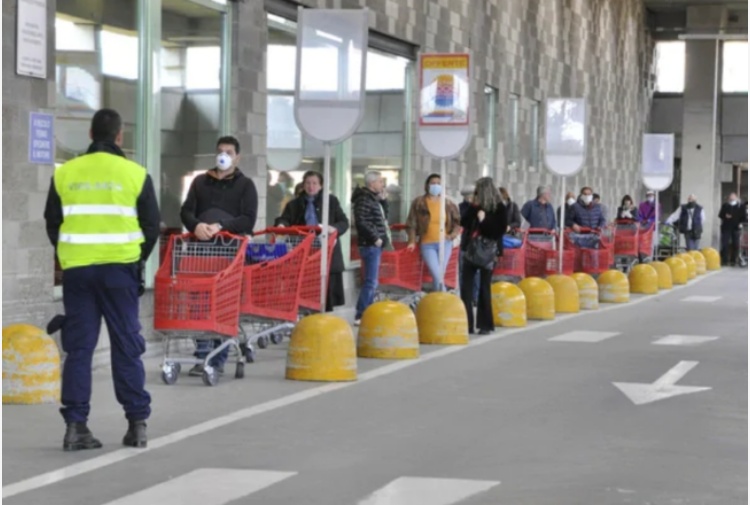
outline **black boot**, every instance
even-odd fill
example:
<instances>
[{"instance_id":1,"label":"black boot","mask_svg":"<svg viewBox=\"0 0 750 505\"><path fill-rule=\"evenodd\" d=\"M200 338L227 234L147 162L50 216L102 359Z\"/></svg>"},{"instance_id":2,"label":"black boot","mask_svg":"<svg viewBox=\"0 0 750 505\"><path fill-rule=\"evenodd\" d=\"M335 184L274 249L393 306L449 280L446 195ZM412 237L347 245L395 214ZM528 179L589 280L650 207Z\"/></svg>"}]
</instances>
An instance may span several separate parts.
<instances>
[{"instance_id":1,"label":"black boot","mask_svg":"<svg viewBox=\"0 0 750 505\"><path fill-rule=\"evenodd\" d=\"M46 329L48 335L52 335L61 329L65 321L65 316L61 314L57 314L49 321Z\"/></svg>"},{"instance_id":2,"label":"black boot","mask_svg":"<svg viewBox=\"0 0 750 505\"><path fill-rule=\"evenodd\" d=\"M147 426L145 420L140 420L138 421L129 421L129 425L128 430L123 439L123 445L138 448L143 448L147 447L147 439L146 428Z\"/></svg>"},{"instance_id":3,"label":"black boot","mask_svg":"<svg viewBox=\"0 0 750 505\"><path fill-rule=\"evenodd\" d=\"M66 432L64 437L63 446L63 451L73 451L91 449L101 448L102 446L101 442L95 438L85 423L68 423Z\"/></svg>"}]
</instances>

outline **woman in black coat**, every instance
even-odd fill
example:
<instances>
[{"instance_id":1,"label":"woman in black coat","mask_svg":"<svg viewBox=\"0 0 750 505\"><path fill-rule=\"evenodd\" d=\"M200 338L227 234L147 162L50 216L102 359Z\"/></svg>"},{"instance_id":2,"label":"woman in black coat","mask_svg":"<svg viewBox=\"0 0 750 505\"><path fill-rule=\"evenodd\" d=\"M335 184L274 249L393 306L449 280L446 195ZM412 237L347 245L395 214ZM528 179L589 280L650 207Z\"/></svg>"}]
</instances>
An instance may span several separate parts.
<instances>
[{"instance_id":1,"label":"woman in black coat","mask_svg":"<svg viewBox=\"0 0 750 505\"><path fill-rule=\"evenodd\" d=\"M491 297L492 269L483 268L470 263L466 258L466 251L473 237L480 236L496 242L498 255L502 257L503 247L502 240L507 227L506 207L503 203L500 194L491 177L485 177L477 181L473 202L462 219L461 224L464 230L461 243L461 248L464 253L464 258L462 267L462 281L464 285L461 288L462 297L467 313L469 333L473 334L475 330L472 300L472 287L476 272L480 271L480 282L477 309L476 326L480 335L485 335L494 331L494 321L492 312Z\"/></svg>"},{"instance_id":2,"label":"woman in black coat","mask_svg":"<svg viewBox=\"0 0 750 505\"><path fill-rule=\"evenodd\" d=\"M296 198L288 202L281 216L275 220L276 226L319 226L322 219L323 176L315 171L307 171L303 177L304 192ZM326 311L331 312L335 306L345 305L345 299L343 283L344 262L339 238L349 229L350 223L335 195L329 195L329 226L337 231L337 239L335 243L329 273L328 293L326 299Z\"/></svg>"}]
</instances>

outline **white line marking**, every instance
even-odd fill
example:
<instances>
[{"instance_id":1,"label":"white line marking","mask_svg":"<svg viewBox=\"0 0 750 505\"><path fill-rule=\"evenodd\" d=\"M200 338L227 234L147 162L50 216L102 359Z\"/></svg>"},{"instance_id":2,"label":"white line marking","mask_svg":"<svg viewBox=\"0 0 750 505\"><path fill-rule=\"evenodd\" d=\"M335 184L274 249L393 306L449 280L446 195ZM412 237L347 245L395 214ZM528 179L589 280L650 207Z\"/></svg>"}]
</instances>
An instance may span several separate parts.
<instances>
[{"instance_id":1,"label":"white line marking","mask_svg":"<svg viewBox=\"0 0 750 505\"><path fill-rule=\"evenodd\" d=\"M401 477L384 486L364 500L360 501L358 505L451 505L488 490L500 484L500 481L489 481L409 477Z\"/></svg>"},{"instance_id":2,"label":"white line marking","mask_svg":"<svg viewBox=\"0 0 750 505\"><path fill-rule=\"evenodd\" d=\"M652 345L679 346L696 346L701 344L719 339L719 336L698 336L676 335L669 335L652 342Z\"/></svg>"},{"instance_id":3,"label":"white line marking","mask_svg":"<svg viewBox=\"0 0 750 505\"><path fill-rule=\"evenodd\" d=\"M303 391L243 409L234 412L152 440L147 449L121 449L14 483L2 487L2 498L6 498L43 487L105 467L127 459L145 454L157 449L222 427L232 423L253 417L310 399L324 394L343 389L423 363L518 334L557 324L572 318L586 317L613 310L619 310L658 298L695 285L721 272L715 271L695 279L688 284L676 286L671 290L648 296L632 297L629 303L604 306L597 310L557 316L554 320L533 323L526 327L513 329L480 337L470 341L468 346L450 346L420 356L419 360L411 360L393 363L359 375L357 382L348 382L328 384Z\"/></svg>"},{"instance_id":4,"label":"white line marking","mask_svg":"<svg viewBox=\"0 0 750 505\"><path fill-rule=\"evenodd\" d=\"M223 505L254 493L296 475L296 472L286 472L230 469L199 469L170 480L116 500L109 502L104 505L137 505L148 504L171 505Z\"/></svg>"},{"instance_id":5,"label":"white line marking","mask_svg":"<svg viewBox=\"0 0 750 505\"><path fill-rule=\"evenodd\" d=\"M652 384L644 383L613 383L613 385L619 389L624 394L636 405L641 405L650 403L676 396L710 390L711 387L678 386L674 385L700 362L695 361L681 361Z\"/></svg>"},{"instance_id":6,"label":"white line marking","mask_svg":"<svg viewBox=\"0 0 750 505\"><path fill-rule=\"evenodd\" d=\"M712 303L717 301L721 299L721 296L692 296L684 298L680 301L684 302L705 303Z\"/></svg>"},{"instance_id":7,"label":"white line marking","mask_svg":"<svg viewBox=\"0 0 750 505\"><path fill-rule=\"evenodd\" d=\"M597 343L621 334L618 332L584 331L573 331L548 339L549 341L560 342L594 343Z\"/></svg>"}]
</instances>

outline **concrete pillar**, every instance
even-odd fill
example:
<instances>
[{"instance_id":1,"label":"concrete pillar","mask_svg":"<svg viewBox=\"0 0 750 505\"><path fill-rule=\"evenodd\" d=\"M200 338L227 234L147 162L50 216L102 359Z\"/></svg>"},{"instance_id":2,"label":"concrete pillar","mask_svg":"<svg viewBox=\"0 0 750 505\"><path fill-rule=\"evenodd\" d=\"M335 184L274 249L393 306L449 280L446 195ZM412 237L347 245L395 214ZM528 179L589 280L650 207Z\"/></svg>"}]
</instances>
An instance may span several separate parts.
<instances>
[{"instance_id":1,"label":"concrete pillar","mask_svg":"<svg viewBox=\"0 0 750 505\"><path fill-rule=\"evenodd\" d=\"M685 203L689 194L696 194L698 203L705 209L706 219L701 244L705 246L718 244L718 228L716 215L721 204L719 159L720 153L719 111L717 107L720 82L716 77L716 70L721 71L721 44L712 40L686 40L686 49L685 86L683 108L682 171L680 193L680 203ZM687 32L718 32L723 24L725 9L721 7L691 6L687 12Z\"/></svg>"}]
</instances>

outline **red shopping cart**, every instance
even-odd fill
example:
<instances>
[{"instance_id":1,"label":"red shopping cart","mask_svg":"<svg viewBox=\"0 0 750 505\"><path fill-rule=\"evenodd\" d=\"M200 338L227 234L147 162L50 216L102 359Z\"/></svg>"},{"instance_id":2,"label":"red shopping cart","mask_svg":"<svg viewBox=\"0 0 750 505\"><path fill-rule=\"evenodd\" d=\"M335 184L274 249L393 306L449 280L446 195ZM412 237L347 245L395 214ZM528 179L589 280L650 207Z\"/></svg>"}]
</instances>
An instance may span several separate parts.
<instances>
[{"instance_id":1,"label":"red shopping cart","mask_svg":"<svg viewBox=\"0 0 750 505\"><path fill-rule=\"evenodd\" d=\"M637 222L630 220L619 220L615 222L614 246L615 266L619 269L626 273L639 261L640 242L640 228Z\"/></svg>"},{"instance_id":2,"label":"red shopping cart","mask_svg":"<svg viewBox=\"0 0 750 505\"><path fill-rule=\"evenodd\" d=\"M407 248L408 242L406 226L402 224L391 225L391 239L394 250L386 250L382 251L378 280L378 291L376 299L380 300L387 299L395 299L414 307L421 296L421 292L424 280L424 266L419 249L415 247L412 251ZM362 278L364 278L364 269L360 270Z\"/></svg>"},{"instance_id":3,"label":"red shopping cart","mask_svg":"<svg viewBox=\"0 0 750 505\"><path fill-rule=\"evenodd\" d=\"M309 256L316 235L306 227L283 227L281 228L270 228L254 233L252 241L248 248L248 260L243 269L243 286L240 306L241 332L244 338L241 348L247 362L253 362L255 357L253 343L262 349L267 347L269 342L279 344L290 333L299 317L305 261ZM251 334L247 332L246 327L251 327Z\"/></svg>"},{"instance_id":4,"label":"red shopping cart","mask_svg":"<svg viewBox=\"0 0 750 505\"><path fill-rule=\"evenodd\" d=\"M526 243L525 264L527 277L535 276L540 277L559 273L559 244L557 232L551 230L531 228L527 230ZM563 257L562 274L569 275L574 272L575 260L575 251L566 242L563 252Z\"/></svg>"},{"instance_id":5,"label":"red shopping cart","mask_svg":"<svg viewBox=\"0 0 750 505\"><path fill-rule=\"evenodd\" d=\"M521 247L513 248L504 247L502 256L498 261L496 266L493 272L493 276L515 278L521 279L525 276L526 266L526 258L527 234L522 230L513 230L510 235L521 240Z\"/></svg>"},{"instance_id":6,"label":"red shopping cart","mask_svg":"<svg viewBox=\"0 0 750 505\"><path fill-rule=\"evenodd\" d=\"M305 259L302 274L302 283L300 297L300 307L305 310L315 312L321 311L320 302L321 286L321 263L322 247L319 235L320 231L320 227L297 227L300 229L309 231L318 234L311 246L311 252ZM337 237L337 231L330 231L328 235L328 260L327 265L330 275L330 268Z\"/></svg>"},{"instance_id":7,"label":"red shopping cart","mask_svg":"<svg viewBox=\"0 0 750 505\"><path fill-rule=\"evenodd\" d=\"M652 225L644 229L642 225L639 231L639 257L640 261L650 261L653 257L653 244L655 227L652 223Z\"/></svg>"},{"instance_id":8,"label":"red shopping cart","mask_svg":"<svg viewBox=\"0 0 750 505\"><path fill-rule=\"evenodd\" d=\"M566 247L569 242L571 248L575 251L575 270L592 275L598 275L610 269L614 261L614 232L612 227L607 227L600 230L596 230L588 228L582 228L576 234L580 236L584 236L588 235L591 243L591 247L581 246L582 240L571 238L572 231L566 229L565 236Z\"/></svg>"},{"instance_id":9,"label":"red shopping cart","mask_svg":"<svg viewBox=\"0 0 750 505\"><path fill-rule=\"evenodd\" d=\"M155 276L154 329L163 335L165 348L162 366L162 380L167 384L175 384L183 364L204 364L204 383L216 372L209 365L210 359L229 346L239 351L238 329L244 258L247 245L247 238L221 232L209 241L199 241L193 234L173 235L168 244L165 258ZM171 354L174 342L180 339L196 340L201 338L218 339L222 341L221 345L212 351L205 359L178 357ZM244 377L244 355L237 351L236 378Z\"/></svg>"}]
</instances>

